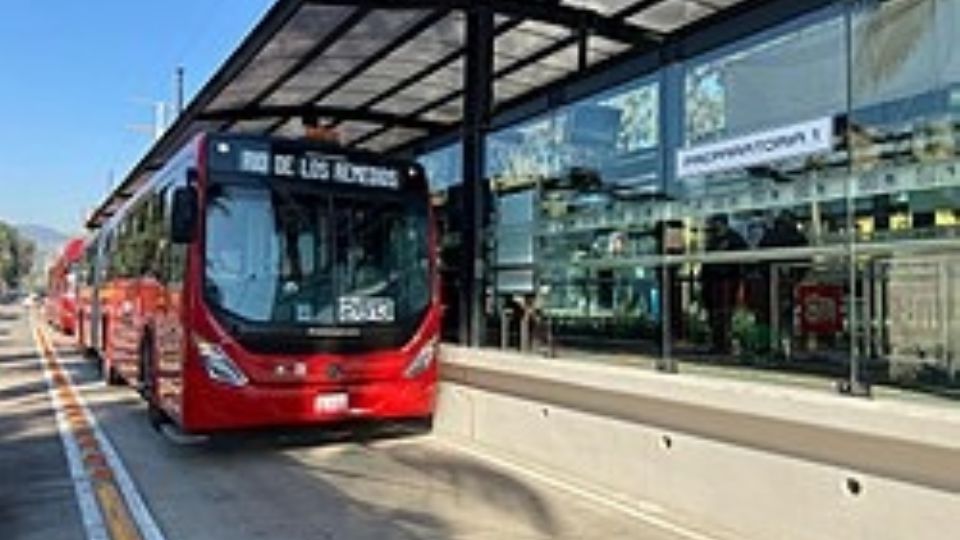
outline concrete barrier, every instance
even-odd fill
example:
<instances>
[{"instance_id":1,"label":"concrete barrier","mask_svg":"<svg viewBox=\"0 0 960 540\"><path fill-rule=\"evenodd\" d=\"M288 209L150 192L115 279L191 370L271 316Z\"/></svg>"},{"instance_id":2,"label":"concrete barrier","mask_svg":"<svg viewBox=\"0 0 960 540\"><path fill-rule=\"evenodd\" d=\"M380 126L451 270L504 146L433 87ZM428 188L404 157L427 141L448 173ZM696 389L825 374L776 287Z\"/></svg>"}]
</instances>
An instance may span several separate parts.
<instances>
[{"instance_id":1,"label":"concrete barrier","mask_svg":"<svg viewBox=\"0 0 960 540\"><path fill-rule=\"evenodd\" d=\"M443 354L441 390L435 427L438 434L524 465L625 504L662 510L717 536L757 539L908 539L960 537L960 410L916 405L894 401L874 401L777 386L684 375L670 375L625 367L543 359L508 353L447 347Z\"/></svg>"}]
</instances>

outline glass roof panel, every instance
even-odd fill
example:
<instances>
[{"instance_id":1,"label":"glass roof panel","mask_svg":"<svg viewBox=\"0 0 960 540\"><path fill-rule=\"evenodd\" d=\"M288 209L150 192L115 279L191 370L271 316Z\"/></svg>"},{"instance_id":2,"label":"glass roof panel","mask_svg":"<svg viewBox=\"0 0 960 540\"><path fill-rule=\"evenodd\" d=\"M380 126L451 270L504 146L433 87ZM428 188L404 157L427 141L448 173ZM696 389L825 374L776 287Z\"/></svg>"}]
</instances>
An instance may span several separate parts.
<instances>
[{"instance_id":1,"label":"glass roof panel","mask_svg":"<svg viewBox=\"0 0 960 540\"><path fill-rule=\"evenodd\" d=\"M402 79L392 76L383 76L377 73L366 72L323 99L322 104L327 105L360 104L397 85Z\"/></svg>"},{"instance_id":2,"label":"glass roof panel","mask_svg":"<svg viewBox=\"0 0 960 540\"><path fill-rule=\"evenodd\" d=\"M424 78L419 81L418 86L435 86L445 88L451 90L457 90L461 88L463 84L465 64L464 58L460 58L443 68Z\"/></svg>"},{"instance_id":3,"label":"glass roof panel","mask_svg":"<svg viewBox=\"0 0 960 540\"><path fill-rule=\"evenodd\" d=\"M634 24L657 31L666 33L677 30L715 12L721 8L715 8L710 4L701 0L665 0L629 18L628 21Z\"/></svg>"},{"instance_id":4,"label":"glass roof panel","mask_svg":"<svg viewBox=\"0 0 960 540\"><path fill-rule=\"evenodd\" d=\"M593 36L589 39L588 54L588 63L592 65L629 50L630 46L619 42L610 40L597 36Z\"/></svg>"},{"instance_id":5,"label":"glass roof panel","mask_svg":"<svg viewBox=\"0 0 960 540\"><path fill-rule=\"evenodd\" d=\"M319 105L326 106L349 108L360 107L373 98L380 92L375 88L363 91L355 90L348 92L338 92L324 99Z\"/></svg>"},{"instance_id":6,"label":"glass roof panel","mask_svg":"<svg viewBox=\"0 0 960 540\"><path fill-rule=\"evenodd\" d=\"M391 61L402 59L409 61L419 60L423 62L430 58L438 58L452 51L461 47L465 44L465 25L464 16L458 12L449 15L433 25L418 36L395 50L390 56Z\"/></svg>"},{"instance_id":7,"label":"glass roof panel","mask_svg":"<svg viewBox=\"0 0 960 540\"><path fill-rule=\"evenodd\" d=\"M528 27L528 23L524 23L517 27L507 32L496 39L494 49L494 72L498 71L518 60L524 59L570 35L569 31L562 29L562 33L555 34L544 33Z\"/></svg>"},{"instance_id":8,"label":"glass roof panel","mask_svg":"<svg viewBox=\"0 0 960 540\"><path fill-rule=\"evenodd\" d=\"M392 53L359 76L343 86L328 98L325 102L362 102L351 97L352 94L365 94L371 96L389 90L400 82L421 71L463 46L462 23L463 15L451 15ZM456 70L457 64L452 63L447 66L447 71L438 70L426 78L425 84L441 84L456 87L449 79L455 76L458 81L461 76Z\"/></svg>"},{"instance_id":9,"label":"glass roof panel","mask_svg":"<svg viewBox=\"0 0 960 540\"><path fill-rule=\"evenodd\" d=\"M304 132L300 118L291 118L285 122L277 129L273 133L273 135L295 138L303 136Z\"/></svg>"},{"instance_id":10,"label":"glass roof panel","mask_svg":"<svg viewBox=\"0 0 960 540\"><path fill-rule=\"evenodd\" d=\"M566 27L552 24L529 20L527 20L520 24L518 28L526 32L540 35L544 37L551 37L555 39L559 39L570 34L570 30Z\"/></svg>"},{"instance_id":11,"label":"glass roof panel","mask_svg":"<svg viewBox=\"0 0 960 540\"><path fill-rule=\"evenodd\" d=\"M411 95L397 94L382 102L376 105L373 109L379 112L383 112L396 115L408 115L412 112L430 103L430 100L417 95Z\"/></svg>"},{"instance_id":12,"label":"glass roof panel","mask_svg":"<svg viewBox=\"0 0 960 540\"><path fill-rule=\"evenodd\" d=\"M462 58L440 70L378 104L376 109L394 114L405 115L427 104L459 90L462 86L464 62Z\"/></svg>"},{"instance_id":13,"label":"glass roof panel","mask_svg":"<svg viewBox=\"0 0 960 540\"><path fill-rule=\"evenodd\" d=\"M575 7L586 9L605 15L611 15L616 13L625 8L638 4L642 0L565 0L565 4Z\"/></svg>"},{"instance_id":14,"label":"glass roof panel","mask_svg":"<svg viewBox=\"0 0 960 540\"><path fill-rule=\"evenodd\" d=\"M257 134L261 133L278 121L278 118L263 118L265 119L247 120L241 121L233 124L228 131L236 133L242 133Z\"/></svg>"},{"instance_id":15,"label":"glass roof panel","mask_svg":"<svg viewBox=\"0 0 960 540\"><path fill-rule=\"evenodd\" d=\"M495 103L499 104L527 92L551 83L565 76L575 70L577 60L574 60L569 69L559 69L548 63L540 62L530 65L507 77L499 79L494 84ZM559 54L565 54L565 50Z\"/></svg>"},{"instance_id":16,"label":"glass roof panel","mask_svg":"<svg viewBox=\"0 0 960 540\"><path fill-rule=\"evenodd\" d=\"M319 57L267 99L269 105L286 105L302 103L315 95L360 64L370 56L375 54L406 30L426 16L429 12L421 10L390 10L373 12L362 20L342 38L336 42Z\"/></svg>"},{"instance_id":17,"label":"glass roof panel","mask_svg":"<svg viewBox=\"0 0 960 540\"><path fill-rule=\"evenodd\" d=\"M452 123L461 121L463 117L463 102L461 97L456 97L422 114L421 118L430 121L446 123Z\"/></svg>"},{"instance_id":18,"label":"glass roof panel","mask_svg":"<svg viewBox=\"0 0 960 540\"><path fill-rule=\"evenodd\" d=\"M507 79L499 79L494 85L494 89L495 103L499 104L519 96L531 90L533 87L529 85Z\"/></svg>"},{"instance_id":19,"label":"glass roof panel","mask_svg":"<svg viewBox=\"0 0 960 540\"><path fill-rule=\"evenodd\" d=\"M578 66L579 48L579 44L573 44L562 49L538 61L534 65L543 67L555 70L559 70L567 72L576 70Z\"/></svg>"},{"instance_id":20,"label":"glass roof panel","mask_svg":"<svg viewBox=\"0 0 960 540\"><path fill-rule=\"evenodd\" d=\"M427 134L424 131L407 128L398 128L390 129L363 143L360 147L376 151L390 150Z\"/></svg>"},{"instance_id":21,"label":"glass roof panel","mask_svg":"<svg viewBox=\"0 0 960 540\"><path fill-rule=\"evenodd\" d=\"M254 58L242 72L217 97L210 106L214 109L226 109L237 108L248 104L249 100L269 85L298 61L298 59L341 22L353 10L349 8L338 6L308 5L301 9Z\"/></svg>"},{"instance_id":22,"label":"glass roof panel","mask_svg":"<svg viewBox=\"0 0 960 540\"><path fill-rule=\"evenodd\" d=\"M350 141L355 141L361 137L384 127L380 124L375 124L371 122L355 122L354 121L341 123L337 128L340 132L340 141L344 144L350 144Z\"/></svg>"},{"instance_id":23,"label":"glass roof panel","mask_svg":"<svg viewBox=\"0 0 960 540\"><path fill-rule=\"evenodd\" d=\"M395 96L408 99L412 99L427 103L440 99L450 94L457 89L452 90L448 87L428 84L418 84L400 93ZM387 104L396 98L392 98L383 102L383 107L387 107Z\"/></svg>"},{"instance_id":24,"label":"glass roof panel","mask_svg":"<svg viewBox=\"0 0 960 540\"><path fill-rule=\"evenodd\" d=\"M552 62L553 55L546 60L529 65L507 76L506 79L522 84L535 87L544 85L558 78L576 70L576 59L564 67L557 63ZM569 54L569 48L557 54L560 55ZM577 53L574 48L573 53Z\"/></svg>"}]
</instances>

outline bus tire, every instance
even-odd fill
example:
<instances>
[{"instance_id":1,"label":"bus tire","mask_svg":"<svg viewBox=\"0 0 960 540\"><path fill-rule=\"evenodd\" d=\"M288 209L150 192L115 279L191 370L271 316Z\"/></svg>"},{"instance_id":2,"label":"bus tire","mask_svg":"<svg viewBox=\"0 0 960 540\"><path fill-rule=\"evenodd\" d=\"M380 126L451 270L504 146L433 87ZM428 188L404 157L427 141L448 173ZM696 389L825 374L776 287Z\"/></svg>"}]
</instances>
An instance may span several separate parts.
<instances>
[{"instance_id":1,"label":"bus tire","mask_svg":"<svg viewBox=\"0 0 960 540\"><path fill-rule=\"evenodd\" d=\"M158 432L162 431L162 427L170 422L169 418L163 410L156 404L154 400L149 400L147 403L147 408L146 413L148 422L153 429Z\"/></svg>"},{"instance_id":2,"label":"bus tire","mask_svg":"<svg viewBox=\"0 0 960 540\"><path fill-rule=\"evenodd\" d=\"M406 428L410 430L411 434L418 435L425 435L431 433L433 430L433 423L434 418L432 415L407 419L403 423Z\"/></svg>"},{"instance_id":3,"label":"bus tire","mask_svg":"<svg viewBox=\"0 0 960 540\"><path fill-rule=\"evenodd\" d=\"M137 389L143 398L149 403L154 401L153 350L149 331L146 331L140 343L138 357Z\"/></svg>"},{"instance_id":4,"label":"bus tire","mask_svg":"<svg viewBox=\"0 0 960 540\"><path fill-rule=\"evenodd\" d=\"M108 386L120 386L124 384L124 380L117 369L112 365L113 364L105 359L101 363L102 368L104 371L104 380Z\"/></svg>"},{"instance_id":5,"label":"bus tire","mask_svg":"<svg viewBox=\"0 0 960 540\"><path fill-rule=\"evenodd\" d=\"M157 395L155 353L154 344L151 333L147 331L141 343L139 357L138 384L138 390L145 401L147 406L146 414L148 422L153 429L159 432L164 424L169 423L169 419L160 406Z\"/></svg>"}]
</instances>

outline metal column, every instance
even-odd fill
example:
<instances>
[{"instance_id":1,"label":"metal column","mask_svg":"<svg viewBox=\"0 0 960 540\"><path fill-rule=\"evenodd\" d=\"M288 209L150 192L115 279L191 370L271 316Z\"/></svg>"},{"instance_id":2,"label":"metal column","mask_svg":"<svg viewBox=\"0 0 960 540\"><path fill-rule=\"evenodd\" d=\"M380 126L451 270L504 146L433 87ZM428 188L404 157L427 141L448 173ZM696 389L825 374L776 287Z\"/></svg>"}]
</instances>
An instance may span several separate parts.
<instances>
[{"instance_id":1,"label":"metal column","mask_svg":"<svg viewBox=\"0 0 960 540\"><path fill-rule=\"evenodd\" d=\"M489 6L478 4L467 9L466 30L466 60L464 74L464 118L462 128L463 154L463 181L461 266L462 286L460 290L460 342L472 346L478 346L483 342L484 318L486 236L484 225L486 208L484 179L485 161L485 135L491 110L494 33L494 15Z\"/></svg>"}]
</instances>

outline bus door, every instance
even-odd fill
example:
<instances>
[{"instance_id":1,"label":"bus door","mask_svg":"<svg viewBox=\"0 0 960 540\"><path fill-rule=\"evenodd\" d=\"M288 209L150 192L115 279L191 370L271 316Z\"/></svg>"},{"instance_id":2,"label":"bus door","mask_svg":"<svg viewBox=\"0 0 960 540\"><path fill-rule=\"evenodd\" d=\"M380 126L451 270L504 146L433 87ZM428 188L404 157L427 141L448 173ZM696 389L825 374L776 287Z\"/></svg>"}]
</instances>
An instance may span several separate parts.
<instances>
[{"instance_id":1,"label":"bus door","mask_svg":"<svg viewBox=\"0 0 960 540\"><path fill-rule=\"evenodd\" d=\"M188 246L173 243L168 234L162 234L156 242L156 273L157 285L153 316L153 327L154 361L151 367L156 396L165 411L172 411L177 417L181 408L182 376L182 363L185 353L184 311L186 306L185 297L185 277ZM157 218L163 231L169 231L173 201L174 187L170 187L160 193L158 199Z\"/></svg>"}]
</instances>

